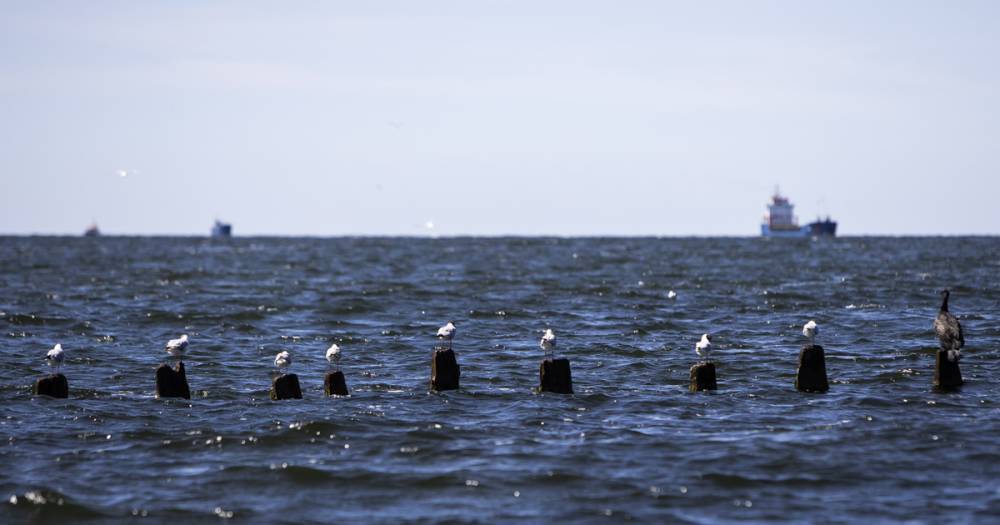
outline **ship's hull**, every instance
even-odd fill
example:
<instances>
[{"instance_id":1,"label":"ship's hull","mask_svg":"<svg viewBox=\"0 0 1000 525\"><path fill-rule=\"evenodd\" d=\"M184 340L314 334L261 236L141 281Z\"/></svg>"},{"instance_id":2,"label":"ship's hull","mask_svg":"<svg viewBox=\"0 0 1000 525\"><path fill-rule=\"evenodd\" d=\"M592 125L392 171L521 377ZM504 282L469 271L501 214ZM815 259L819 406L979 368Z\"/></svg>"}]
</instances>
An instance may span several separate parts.
<instances>
[{"instance_id":1,"label":"ship's hull","mask_svg":"<svg viewBox=\"0 0 1000 525\"><path fill-rule=\"evenodd\" d=\"M825 236L834 237L836 234L837 222L827 219L822 221L817 221L809 224L810 232L811 236Z\"/></svg>"},{"instance_id":2,"label":"ship's hull","mask_svg":"<svg viewBox=\"0 0 1000 525\"><path fill-rule=\"evenodd\" d=\"M806 238L811 236L810 230L809 226L805 226L796 228L791 228L773 229L766 223L761 225L761 234L763 237L786 238Z\"/></svg>"},{"instance_id":3,"label":"ship's hull","mask_svg":"<svg viewBox=\"0 0 1000 525\"><path fill-rule=\"evenodd\" d=\"M817 221L805 226L794 228L773 229L766 223L761 225L761 236L766 237L789 238L826 237L834 237L836 234L837 222L826 220L824 221Z\"/></svg>"},{"instance_id":4,"label":"ship's hull","mask_svg":"<svg viewBox=\"0 0 1000 525\"><path fill-rule=\"evenodd\" d=\"M220 223L216 223L213 227L211 233L211 237L216 238L227 238L232 236L232 227L230 224Z\"/></svg>"}]
</instances>

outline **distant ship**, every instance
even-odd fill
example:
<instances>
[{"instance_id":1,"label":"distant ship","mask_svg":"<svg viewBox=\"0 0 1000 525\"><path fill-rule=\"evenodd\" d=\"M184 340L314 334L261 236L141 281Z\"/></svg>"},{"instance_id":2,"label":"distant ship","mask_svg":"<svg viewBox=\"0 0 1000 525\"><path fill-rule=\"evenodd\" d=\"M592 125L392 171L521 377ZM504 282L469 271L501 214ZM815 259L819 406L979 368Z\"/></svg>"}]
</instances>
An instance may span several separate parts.
<instances>
[{"instance_id":1,"label":"distant ship","mask_svg":"<svg viewBox=\"0 0 1000 525\"><path fill-rule=\"evenodd\" d=\"M83 235L86 237L96 237L100 236L100 232L95 222L86 229Z\"/></svg>"},{"instance_id":2,"label":"distant ship","mask_svg":"<svg viewBox=\"0 0 1000 525\"><path fill-rule=\"evenodd\" d=\"M805 226L799 226L798 220L793 211L794 207L787 198L783 196L776 190L768 207L768 212L764 217L761 227L761 235L765 237L799 238L816 237L835 237L837 224L829 218L815 221Z\"/></svg>"},{"instance_id":3,"label":"distant ship","mask_svg":"<svg viewBox=\"0 0 1000 525\"><path fill-rule=\"evenodd\" d=\"M224 223L218 220L216 220L212 228L211 233L211 237L216 238L227 238L232 236L232 224Z\"/></svg>"}]
</instances>

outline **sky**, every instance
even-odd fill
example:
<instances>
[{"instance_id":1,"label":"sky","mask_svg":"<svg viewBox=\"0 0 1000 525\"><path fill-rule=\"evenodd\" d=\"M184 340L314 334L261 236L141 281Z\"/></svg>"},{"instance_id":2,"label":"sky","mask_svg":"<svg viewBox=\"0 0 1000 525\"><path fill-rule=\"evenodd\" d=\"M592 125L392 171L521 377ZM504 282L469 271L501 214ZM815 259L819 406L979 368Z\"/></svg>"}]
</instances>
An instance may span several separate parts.
<instances>
[{"instance_id":1,"label":"sky","mask_svg":"<svg viewBox=\"0 0 1000 525\"><path fill-rule=\"evenodd\" d=\"M1000 234L1000 39L998 2L849 1L444 1L356 2L10 2L0 10L0 234L79 234L94 220L105 234L206 234L216 218L233 223L235 235L755 235L775 185L792 200L802 223L830 214L844 235Z\"/></svg>"}]
</instances>

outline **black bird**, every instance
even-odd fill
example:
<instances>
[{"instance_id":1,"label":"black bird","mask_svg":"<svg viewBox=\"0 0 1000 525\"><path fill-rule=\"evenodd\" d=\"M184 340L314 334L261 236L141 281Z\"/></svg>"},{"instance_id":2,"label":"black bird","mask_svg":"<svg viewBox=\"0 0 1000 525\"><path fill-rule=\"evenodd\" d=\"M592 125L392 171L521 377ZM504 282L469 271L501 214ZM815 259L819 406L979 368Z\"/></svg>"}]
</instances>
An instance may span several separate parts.
<instances>
[{"instance_id":1,"label":"black bird","mask_svg":"<svg viewBox=\"0 0 1000 525\"><path fill-rule=\"evenodd\" d=\"M956 361L960 356L960 350L964 345L965 342L961 325L957 319L949 311L948 303L950 294L949 290L945 289L940 292L943 299L939 312L934 322L934 328L939 340L941 349L947 351L949 360Z\"/></svg>"}]
</instances>

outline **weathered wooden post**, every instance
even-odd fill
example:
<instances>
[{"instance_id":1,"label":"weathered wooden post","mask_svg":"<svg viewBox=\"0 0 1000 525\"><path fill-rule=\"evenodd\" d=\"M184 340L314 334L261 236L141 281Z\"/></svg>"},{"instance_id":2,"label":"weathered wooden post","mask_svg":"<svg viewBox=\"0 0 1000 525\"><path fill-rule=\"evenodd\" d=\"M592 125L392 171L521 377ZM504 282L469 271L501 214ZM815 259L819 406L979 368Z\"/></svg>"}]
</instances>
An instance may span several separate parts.
<instances>
[{"instance_id":1,"label":"weathered wooden post","mask_svg":"<svg viewBox=\"0 0 1000 525\"><path fill-rule=\"evenodd\" d=\"M690 367L690 382L689 391L694 392L710 390L717 390L716 369L714 362L701 362Z\"/></svg>"},{"instance_id":2,"label":"weathered wooden post","mask_svg":"<svg viewBox=\"0 0 1000 525\"><path fill-rule=\"evenodd\" d=\"M797 390L805 392L827 392L829 387L825 363L825 354L822 346L813 344L809 344L802 347L799 355L797 372L795 382L795 386Z\"/></svg>"},{"instance_id":3,"label":"weathered wooden post","mask_svg":"<svg viewBox=\"0 0 1000 525\"><path fill-rule=\"evenodd\" d=\"M156 398L179 398L190 399L190 391L183 362L178 362L175 368L172 369L168 364L161 364L156 370Z\"/></svg>"},{"instance_id":4,"label":"weathered wooden post","mask_svg":"<svg viewBox=\"0 0 1000 525\"><path fill-rule=\"evenodd\" d=\"M346 383L345 376L342 371L339 370L327 373L324 382L324 390L327 396L348 396L349 392Z\"/></svg>"},{"instance_id":5,"label":"weathered wooden post","mask_svg":"<svg viewBox=\"0 0 1000 525\"><path fill-rule=\"evenodd\" d=\"M68 382L65 376L60 373L40 377L35 383L33 389L34 395L41 395L63 399L68 398Z\"/></svg>"},{"instance_id":6,"label":"weathered wooden post","mask_svg":"<svg viewBox=\"0 0 1000 525\"><path fill-rule=\"evenodd\" d=\"M555 359L545 359L540 366L540 382L539 391L564 394L573 394L572 381L570 363L567 358L559 358Z\"/></svg>"},{"instance_id":7,"label":"weathered wooden post","mask_svg":"<svg viewBox=\"0 0 1000 525\"><path fill-rule=\"evenodd\" d=\"M934 387L944 390L959 388L964 382L959 367L958 351L952 351L955 359L949 359L949 350L938 350L936 353L936 363L934 375Z\"/></svg>"},{"instance_id":8,"label":"weathered wooden post","mask_svg":"<svg viewBox=\"0 0 1000 525\"><path fill-rule=\"evenodd\" d=\"M450 348L446 349L436 349L432 356L430 388L434 391L454 390L459 388L460 370L454 351Z\"/></svg>"},{"instance_id":9,"label":"weathered wooden post","mask_svg":"<svg viewBox=\"0 0 1000 525\"><path fill-rule=\"evenodd\" d=\"M273 400L298 399L302 399L302 395L298 378L296 374L282 374L273 378L269 397Z\"/></svg>"}]
</instances>

